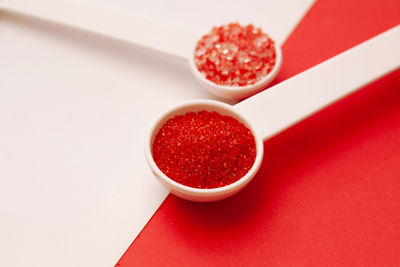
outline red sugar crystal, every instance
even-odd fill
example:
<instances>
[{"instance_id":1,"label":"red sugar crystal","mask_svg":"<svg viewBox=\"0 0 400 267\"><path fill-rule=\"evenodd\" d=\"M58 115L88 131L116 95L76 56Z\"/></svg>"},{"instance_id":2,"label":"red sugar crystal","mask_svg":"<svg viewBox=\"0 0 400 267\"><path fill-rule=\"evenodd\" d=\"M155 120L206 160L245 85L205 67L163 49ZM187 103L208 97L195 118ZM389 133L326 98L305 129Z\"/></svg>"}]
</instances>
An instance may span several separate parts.
<instances>
[{"instance_id":1,"label":"red sugar crystal","mask_svg":"<svg viewBox=\"0 0 400 267\"><path fill-rule=\"evenodd\" d=\"M266 34L262 32L260 28L256 28L252 25L242 26L236 22L218 27L214 27L211 32L203 36L197 44L194 55L194 60L197 68L207 79L219 85L236 86L244 86L256 83L270 72L275 64L276 59L275 44L273 40Z\"/></svg>"},{"instance_id":2,"label":"red sugar crystal","mask_svg":"<svg viewBox=\"0 0 400 267\"><path fill-rule=\"evenodd\" d=\"M250 130L236 119L230 116L223 116L216 112L201 111L196 113L190 112L184 115L180 115L168 120L156 135L153 145L153 157L156 164L163 173L178 183L192 187L199 188L215 188L224 186L233 183L245 175L251 168L255 161L256 153L255 140Z\"/></svg>"}]
</instances>

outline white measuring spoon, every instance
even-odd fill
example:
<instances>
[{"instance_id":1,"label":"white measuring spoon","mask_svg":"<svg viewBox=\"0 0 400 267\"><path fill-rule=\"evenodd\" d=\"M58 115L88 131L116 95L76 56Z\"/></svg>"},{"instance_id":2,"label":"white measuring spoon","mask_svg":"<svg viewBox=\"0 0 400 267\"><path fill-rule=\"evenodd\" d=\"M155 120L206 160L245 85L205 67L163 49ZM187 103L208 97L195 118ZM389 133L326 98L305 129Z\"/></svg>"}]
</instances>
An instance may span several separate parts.
<instances>
[{"instance_id":1,"label":"white measuring spoon","mask_svg":"<svg viewBox=\"0 0 400 267\"><path fill-rule=\"evenodd\" d=\"M244 86L225 86L214 83L204 77L197 68L194 62L194 53L196 45L203 34L192 29L181 27L177 25L167 23L148 19L137 16L131 13L121 11L97 5L74 0L0 0L0 9L6 10L39 18L102 35L144 47L178 57L189 61L190 68L196 79L203 87L213 94L224 98L235 99L243 98L259 91L267 86L275 77L280 69L282 60L280 45L275 42L275 47L276 61L271 71L256 83Z\"/></svg>"},{"instance_id":2,"label":"white measuring spoon","mask_svg":"<svg viewBox=\"0 0 400 267\"><path fill-rule=\"evenodd\" d=\"M255 175L261 164L263 155L263 141L273 136L337 100L400 67L400 26L397 26L355 47L304 72L248 99L234 106L227 105L216 101L206 100L192 101L175 106L164 113L153 123L149 134L145 142L145 152L148 163L155 176L174 194L182 198L194 201L205 202L219 200L230 196L241 190ZM170 118L190 112L195 112L200 110L215 111L224 115L230 115L248 127L255 138L257 155L254 164L248 173L237 181L224 187L209 189L197 189L177 183L160 171L152 157L152 146L155 136L162 125Z\"/></svg>"}]
</instances>

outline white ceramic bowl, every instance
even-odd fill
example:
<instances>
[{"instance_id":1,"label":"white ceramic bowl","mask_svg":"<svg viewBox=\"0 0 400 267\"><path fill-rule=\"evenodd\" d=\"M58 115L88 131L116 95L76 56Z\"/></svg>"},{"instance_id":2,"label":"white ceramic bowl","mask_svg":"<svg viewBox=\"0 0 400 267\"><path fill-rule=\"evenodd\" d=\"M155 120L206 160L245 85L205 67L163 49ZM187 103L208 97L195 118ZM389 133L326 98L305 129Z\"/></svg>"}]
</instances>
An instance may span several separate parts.
<instances>
[{"instance_id":1,"label":"white ceramic bowl","mask_svg":"<svg viewBox=\"0 0 400 267\"><path fill-rule=\"evenodd\" d=\"M171 193L177 196L188 200L200 202L207 202L220 200L228 197L238 192L249 183L259 169L263 156L263 141L252 125L231 106L220 102L209 100L195 100L174 106L159 116L153 123L149 133L145 141L145 153L147 161L153 173L163 185L169 189ZM211 111L215 111L223 115L228 115L235 118L249 128L255 139L256 149L256 157L253 165L249 172L237 181L231 184L222 187L209 189L200 189L187 186L176 182L168 177L159 169L154 161L152 154L152 147L155 136L168 119L170 119L178 115L183 115L189 112L196 112L202 110Z\"/></svg>"}]
</instances>

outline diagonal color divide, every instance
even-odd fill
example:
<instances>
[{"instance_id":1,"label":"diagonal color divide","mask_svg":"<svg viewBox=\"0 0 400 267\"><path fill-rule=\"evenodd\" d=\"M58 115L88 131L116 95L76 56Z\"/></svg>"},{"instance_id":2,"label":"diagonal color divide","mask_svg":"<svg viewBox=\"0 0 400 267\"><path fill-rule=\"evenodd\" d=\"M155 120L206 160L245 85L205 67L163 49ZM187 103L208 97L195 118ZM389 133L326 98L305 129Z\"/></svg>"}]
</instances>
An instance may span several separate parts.
<instances>
[{"instance_id":1,"label":"diagonal color divide","mask_svg":"<svg viewBox=\"0 0 400 267\"><path fill-rule=\"evenodd\" d=\"M269 153L258 179L242 194L223 202L205 206L186 202L170 196L116 266L129 266L133 264L177 266L184 264L225 266L227 262L232 264L246 262L250 265L290 266L339 264L346 265L352 262L368 266L383 265L394 266L398 261L398 242L399 232L396 227L399 221L398 210L398 191L399 155L397 150L399 129L398 84L400 76L398 70L308 119L266 143L266 149ZM288 63L281 76L287 77L291 70L300 69L296 65L310 66L337 54L398 24L399 19L393 8L396 4L392 0L384 4L378 1L318 1L285 47L294 63ZM369 19L384 14L379 23ZM264 117L261 113L257 123ZM269 114L278 118L280 114ZM280 130L283 126L275 125Z\"/></svg>"}]
</instances>

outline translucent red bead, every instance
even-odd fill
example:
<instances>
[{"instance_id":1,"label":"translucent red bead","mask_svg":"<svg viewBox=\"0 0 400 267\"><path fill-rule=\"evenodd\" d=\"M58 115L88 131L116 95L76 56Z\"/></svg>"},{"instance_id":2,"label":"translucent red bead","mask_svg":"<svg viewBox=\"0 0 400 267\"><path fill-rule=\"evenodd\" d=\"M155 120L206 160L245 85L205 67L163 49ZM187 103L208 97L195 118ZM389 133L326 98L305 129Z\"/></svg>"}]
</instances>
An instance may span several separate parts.
<instances>
[{"instance_id":1,"label":"translucent red bead","mask_svg":"<svg viewBox=\"0 0 400 267\"><path fill-rule=\"evenodd\" d=\"M203 36L197 44L194 54L194 62L199 71L203 74L205 78L219 85L236 86L244 86L253 84L265 77L275 65L276 58L275 43L268 35L262 32L260 28L256 28L252 25L242 26L236 22L218 27L214 27L211 32Z\"/></svg>"},{"instance_id":2,"label":"translucent red bead","mask_svg":"<svg viewBox=\"0 0 400 267\"><path fill-rule=\"evenodd\" d=\"M255 140L250 130L244 125L234 118L229 116L224 116L215 112L201 111L196 113L191 112L184 115L180 115L168 120L156 134L152 149L154 161L160 170L170 178L181 184L192 187L199 188L215 188L224 186L233 183L242 177L250 170L254 163L256 155L256 151Z\"/></svg>"}]
</instances>

